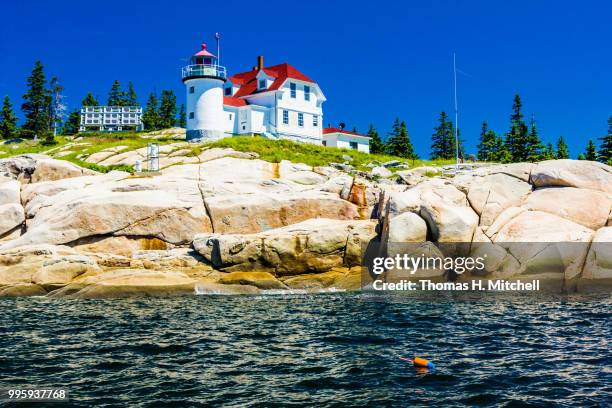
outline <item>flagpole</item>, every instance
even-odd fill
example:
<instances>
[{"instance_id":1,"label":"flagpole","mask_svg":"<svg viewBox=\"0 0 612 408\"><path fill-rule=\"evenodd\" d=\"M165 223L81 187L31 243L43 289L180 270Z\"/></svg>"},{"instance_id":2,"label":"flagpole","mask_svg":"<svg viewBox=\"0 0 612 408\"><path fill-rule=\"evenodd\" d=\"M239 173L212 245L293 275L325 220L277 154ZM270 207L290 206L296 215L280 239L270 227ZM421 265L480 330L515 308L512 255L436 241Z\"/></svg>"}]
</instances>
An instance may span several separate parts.
<instances>
[{"instance_id":1,"label":"flagpole","mask_svg":"<svg viewBox=\"0 0 612 408\"><path fill-rule=\"evenodd\" d=\"M453 61L454 83L454 95L455 117L455 133L456 155L456 169L458 172L459 166L459 149L458 130L459 126L458 125L458 113L457 90L457 85L456 62L456 55L454 51L453 56Z\"/></svg>"},{"instance_id":2,"label":"flagpole","mask_svg":"<svg viewBox=\"0 0 612 408\"><path fill-rule=\"evenodd\" d=\"M217 47L217 65L220 65L220 36L218 32L216 32L215 37L216 37Z\"/></svg>"}]
</instances>

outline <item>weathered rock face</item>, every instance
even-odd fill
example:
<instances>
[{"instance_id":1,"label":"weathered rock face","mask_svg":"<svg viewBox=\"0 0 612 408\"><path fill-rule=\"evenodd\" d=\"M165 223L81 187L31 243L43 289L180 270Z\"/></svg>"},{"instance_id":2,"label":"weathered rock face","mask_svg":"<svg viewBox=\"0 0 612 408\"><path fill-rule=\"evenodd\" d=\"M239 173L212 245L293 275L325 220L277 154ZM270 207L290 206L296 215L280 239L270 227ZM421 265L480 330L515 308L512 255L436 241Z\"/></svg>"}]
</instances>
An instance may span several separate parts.
<instances>
[{"instance_id":1,"label":"weathered rock face","mask_svg":"<svg viewBox=\"0 0 612 408\"><path fill-rule=\"evenodd\" d=\"M591 244L584 269L582 273L582 278L587 279L605 279L612 282L612 227L604 227L597 231Z\"/></svg>"},{"instance_id":2,"label":"weathered rock face","mask_svg":"<svg viewBox=\"0 0 612 408\"><path fill-rule=\"evenodd\" d=\"M28 154L4 159L0 159L0 175L12 178L19 181L24 184L29 183L36 183L42 181L49 181L95 174L97 173L88 169L84 169L66 161L53 159L48 156L37 154Z\"/></svg>"},{"instance_id":3,"label":"weathered rock face","mask_svg":"<svg viewBox=\"0 0 612 408\"><path fill-rule=\"evenodd\" d=\"M19 204L5 204L0 206L0 237L21 225L25 220L23 207Z\"/></svg>"},{"instance_id":4,"label":"weathered rock face","mask_svg":"<svg viewBox=\"0 0 612 408\"><path fill-rule=\"evenodd\" d=\"M375 237L375 221L343 221L324 219L315 219L286 227L255 234L206 234L197 236L193 243L195 249L218 269L229 271L266 271L281 275L296 275L309 272L324 272L334 267L359 265L361 261L361 245L366 244Z\"/></svg>"},{"instance_id":5,"label":"weathered rock face","mask_svg":"<svg viewBox=\"0 0 612 408\"><path fill-rule=\"evenodd\" d=\"M534 167L531 173L531 183L537 187L561 186L583 188L597 190L609 193L612 193L612 167L597 162L576 160L554 160L539 163Z\"/></svg>"},{"instance_id":6,"label":"weathered rock face","mask_svg":"<svg viewBox=\"0 0 612 408\"><path fill-rule=\"evenodd\" d=\"M523 206L527 209L532 210L548 212L580 224L595 230L606 225L612 204L612 201L608 195L597 190L581 189L570 187L562 187L560 188L545 188L534 191L527 199Z\"/></svg>"}]
</instances>

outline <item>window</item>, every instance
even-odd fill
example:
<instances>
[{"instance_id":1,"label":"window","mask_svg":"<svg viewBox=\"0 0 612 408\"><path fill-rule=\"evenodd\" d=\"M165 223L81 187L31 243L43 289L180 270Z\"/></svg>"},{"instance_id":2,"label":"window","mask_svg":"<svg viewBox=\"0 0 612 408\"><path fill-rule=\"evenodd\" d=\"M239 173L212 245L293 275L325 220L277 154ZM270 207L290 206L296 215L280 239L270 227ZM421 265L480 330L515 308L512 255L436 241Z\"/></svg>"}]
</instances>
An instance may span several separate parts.
<instances>
[{"instance_id":1,"label":"window","mask_svg":"<svg viewBox=\"0 0 612 408\"><path fill-rule=\"evenodd\" d=\"M298 125L299 127L303 127L304 125L304 114L302 113L298 113Z\"/></svg>"},{"instance_id":2,"label":"window","mask_svg":"<svg viewBox=\"0 0 612 408\"><path fill-rule=\"evenodd\" d=\"M287 110L283 110L283 124L289 124L289 112Z\"/></svg>"},{"instance_id":3,"label":"window","mask_svg":"<svg viewBox=\"0 0 612 408\"><path fill-rule=\"evenodd\" d=\"M306 86L305 84L304 89L304 98L306 101L310 101L310 86Z\"/></svg>"},{"instance_id":4,"label":"window","mask_svg":"<svg viewBox=\"0 0 612 408\"><path fill-rule=\"evenodd\" d=\"M296 84L294 83L290 83L290 97L292 98L296 98Z\"/></svg>"},{"instance_id":5,"label":"window","mask_svg":"<svg viewBox=\"0 0 612 408\"><path fill-rule=\"evenodd\" d=\"M225 87L225 95L227 96L231 96L232 94L232 89L231 87L227 87L226 89Z\"/></svg>"},{"instance_id":6,"label":"window","mask_svg":"<svg viewBox=\"0 0 612 408\"><path fill-rule=\"evenodd\" d=\"M194 112L190 112L189 115L189 119L194 119Z\"/></svg>"},{"instance_id":7,"label":"window","mask_svg":"<svg viewBox=\"0 0 612 408\"><path fill-rule=\"evenodd\" d=\"M350 144L350 148L356 150L358 149L358 143L356 142L351 142L353 141L349 142Z\"/></svg>"},{"instance_id":8,"label":"window","mask_svg":"<svg viewBox=\"0 0 612 408\"><path fill-rule=\"evenodd\" d=\"M229 120L232 120L232 115L233 114L229 113Z\"/></svg>"},{"instance_id":9,"label":"window","mask_svg":"<svg viewBox=\"0 0 612 408\"><path fill-rule=\"evenodd\" d=\"M189 93L192 94L194 93L195 89L195 87L194 86L190 86L189 89Z\"/></svg>"},{"instance_id":10,"label":"window","mask_svg":"<svg viewBox=\"0 0 612 408\"><path fill-rule=\"evenodd\" d=\"M317 115L313 115L313 127L318 127L318 117Z\"/></svg>"},{"instance_id":11,"label":"window","mask_svg":"<svg viewBox=\"0 0 612 408\"><path fill-rule=\"evenodd\" d=\"M242 130L246 130L246 126L244 124L242 127Z\"/></svg>"},{"instance_id":12,"label":"window","mask_svg":"<svg viewBox=\"0 0 612 408\"><path fill-rule=\"evenodd\" d=\"M265 79L261 79L260 81L259 79L259 89L265 89L266 87L266 81Z\"/></svg>"},{"instance_id":13,"label":"window","mask_svg":"<svg viewBox=\"0 0 612 408\"><path fill-rule=\"evenodd\" d=\"M322 141L323 146L327 146L327 141Z\"/></svg>"}]
</instances>

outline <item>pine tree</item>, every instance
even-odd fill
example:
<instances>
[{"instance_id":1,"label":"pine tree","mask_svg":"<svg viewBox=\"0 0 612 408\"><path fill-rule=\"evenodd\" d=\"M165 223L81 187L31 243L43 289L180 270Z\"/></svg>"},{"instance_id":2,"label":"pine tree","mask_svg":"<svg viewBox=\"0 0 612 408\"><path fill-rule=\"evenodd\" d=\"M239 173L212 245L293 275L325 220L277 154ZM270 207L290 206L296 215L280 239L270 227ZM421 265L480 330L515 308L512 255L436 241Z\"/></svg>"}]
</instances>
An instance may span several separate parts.
<instances>
[{"instance_id":1,"label":"pine tree","mask_svg":"<svg viewBox=\"0 0 612 408\"><path fill-rule=\"evenodd\" d=\"M584 153L580 153L577 158L579 160L586 160L586 157Z\"/></svg>"},{"instance_id":2,"label":"pine tree","mask_svg":"<svg viewBox=\"0 0 612 408\"><path fill-rule=\"evenodd\" d=\"M79 132L80 124L80 114L79 110L74 110L69 114L67 119L62 129L62 135L74 135Z\"/></svg>"},{"instance_id":3,"label":"pine tree","mask_svg":"<svg viewBox=\"0 0 612 408\"><path fill-rule=\"evenodd\" d=\"M384 153L385 146L380 137L377 131L371 123L368 130L367 135L371 138L369 144L370 153L377 154Z\"/></svg>"},{"instance_id":4,"label":"pine tree","mask_svg":"<svg viewBox=\"0 0 612 408\"><path fill-rule=\"evenodd\" d=\"M500 136L496 136L494 146L492 150L491 157L490 161L502 163L507 163L511 162L511 157L510 152L506 149L506 145L504 139Z\"/></svg>"},{"instance_id":5,"label":"pine tree","mask_svg":"<svg viewBox=\"0 0 612 408\"><path fill-rule=\"evenodd\" d=\"M544 147L542 157L543 155L543 160L553 160L556 158L556 154L552 144L550 142Z\"/></svg>"},{"instance_id":6,"label":"pine tree","mask_svg":"<svg viewBox=\"0 0 612 408\"><path fill-rule=\"evenodd\" d=\"M83 107L84 106L99 106L99 103L96 97L94 97L92 93L88 93L81 103Z\"/></svg>"},{"instance_id":7,"label":"pine tree","mask_svg":"<svg viewBox=\"0 0 612 408\"><path fill-rule=\"evenodd\" d=\"M63 102L64 96L61 92L65 89L60 83L58 78L54 76L50 82L50 90L52 99L50 121L50 126L53 130L53 133L48 134L45 143L50 144L55 143L54 137L57 135L59 128L65 116L66 106Z\"/></svg>"},{"instance_id":8,"label":"pine tree","mask_svg":"<svg viewBox=\"0 0 612 408\"><path fill-rule=\"evenodd\" d=\"M434 133L432 136L431 155L431 159L450 159L455 158L456 153L455 142L454 126L452 122L448 120L448 115L444 112L441 112L438 120L439 124L434 129Z\"/></svg>"},{"instance_id":9,"label":"pine tree","mask_svg":"<svg viewBox=\"0 0 612 408\"><path fill-rule=\"evenodd\" d=\"M41 137L45 137L49 131L51 99L50 93L46 88L46 80L42 63L37 61L27 81L28 90L23 96L24 102L21 107L22 110L25 115L25 122L22 128L22 133L24 137L32 138L36 136Z\"/></svg>"},{"instance_id":10,"label":"pine tree","mask_svg":"<svg viewBox=\"0 0 612 408\"><path fill-rule=\"evenodd\" d=\"M494 155L498 138L494 131L489 129L488 124L485 120L482 124L480 138L478 146L477 159L481 161L489 161L493 160Z\"/></svg>"},{"instance_id":11,"label":"pine tree","mask_svg":"<svg viewBox=\"0 0 612 408\"><path fill-rule=\"evenodd\" d=\"M603 163L607 164L612 165L612 115L608 120L608 131L606 135L599 139L602 140L598 154L598 160Z\"/></svg>"},{"instance_id":12,"label":"pine tree","mask_svg":"<svg viewBox=\"0 0 612 408\"><path fill-rule=\"evenodd\" d=\"M186 105L182 104L180 106L178 118L177 122L177 126L182 128L186 128L186 113L185 106Z\"/></svg>"},{"instance_id":13,"label":"pine tree","mask_svg":"<svg viewBox=\"0 0 612 408\"><path fill-rule=\"evenodd\" d=\"M172 90L163 90L161 94L160 106L159 111L159 127L163 129L172 127L174 124L177 111L176 102L176 96Z\"/></svg>"},{"instance_id":14,"label":"pine tree","mask_svg":"<svg viewBox=\"0 0 612 408\"><path fill-rule=\"evenodd\" d=\"M134 88L132 81L128 82L128 91L124 94L125 98L124 103L125 106L139 106L137 99L137 96L134 89Z\"/></svg>"},{"instance_id":15,"label":"pine tree","mask_svg":"<svg viewBox=\"0 0 612 408\"><path fill-rule=\"evenodd\" d=\"M107 105L110 106L124 106L124 97L123 93L120 88L121 88L119 81L115 80L112 85L109 93Z\"/></svg>"},{"instance_id":16,"label":"pine tree","mask_svg":"<svg viewBox=\"0 0 612 408\"><path fill-rule=\"evenodd\" d=\"M513 162L527 161L529 154L527 146L529 145L528 141L529 137L528 132L528 128L523 119L523 115L521 111L522 103L519 95L517 94L514 99L510 121L511 123L511 127L505 139L506 147L510 154Z\"/></svg>"},{"instance_id":17,"label":"pine tree","mask_svg":"<svg viewBox=\"0 0 612 408\"><path fill-rule=\"evenodd\" d=\"M159 129L159 125L160 121L159 114L158 101L155 93L151 93L148 98L146 106L142 116L142 122L145 130L154 130Z\"/></svg>"},{"instance_id":18,"label":"pine tree","mask_svg":"<svg viewBox=\"0 0 612 408\"><path fill-rule=\"evenodd\" d=\"M0 139L10 139L14 138L17 134L17 119L14 113L12 105L8 96L5 96L3 103L2 109L0 112Z\"/></svg>"},{"instance_id":19,"label":"pine tree","mask_svg":"<svg viewBox=\"0 0 612 408\"><path fill-rule=\"evenodd\" d=\"M590 140L589 140L584 154L585 160L594 161L598 160L597 159L597 153L595 144L592 139Z\"/></svg>"},{"instance_id":20,"label":"pine tree","mask_svg":"<svg viewBox=\"0 0 612 408\"><path fill-rule=\"evenodd\" d=\"M532 116L531 124L529 132L527 139L526 148L527 157L526 160L532 162L538 161L542 160L542 156L543 146L538 134L535 118Z\"/></svg>"},{"instance_id":21,"label":"pine tree","mask_svg":"<svg viewBox=\"0 0 612 408\"><path fill-rule=\"evenodd\" d=\"M557 145L557 149L555 158L558 159L569 159L570 156L569 149L562 135L558 138Z\"/></svg>"},{"instance_id":22,"label":"pine tree","mask_svg":"<svg viewBox=\"0 0 612 408\"><path fill-rule=\"evenodd\" d=\"M386 150L388 154L406 158L414 159L418 158L410 141L405 122L400 122L399 118L396 118L386 144L387 149Z\"/></svg>"}]
</instances>

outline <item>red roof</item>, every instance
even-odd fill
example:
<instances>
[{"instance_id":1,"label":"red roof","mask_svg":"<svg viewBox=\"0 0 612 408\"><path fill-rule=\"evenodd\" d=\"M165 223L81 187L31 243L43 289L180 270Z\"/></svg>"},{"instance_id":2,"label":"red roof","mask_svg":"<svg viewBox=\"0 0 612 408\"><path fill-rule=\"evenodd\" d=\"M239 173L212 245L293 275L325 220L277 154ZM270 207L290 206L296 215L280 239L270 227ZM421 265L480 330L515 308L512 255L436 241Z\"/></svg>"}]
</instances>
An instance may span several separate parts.
<instances>
[{"instance_id":1,"label":"red roof","mask_svg":"<svg viewBox=\"0 0 612 408\"><path fill-rule=\"evenodd\" d=\"M196 56L204 56L216 58L216 56L208 51L206 50L207 46L204 42L202 45L201 43L201 50L195 54L193 55Z\"/></svg>"},{"instance_id":2,"label":"red roof","mask_svg":"<svg viewBox=\"0 0 612 408\"><path fill-rule=\"evenodd\" d=\"M223 100L223 104L226 105L235 106L237 107L242 106L246 106L247 102L243 99L238 98L236 97L228 96L224 96Z\"/></svg>"},{"instance_id":3,"label":"red roof","mask_svg":"<svg viewBox=\"0 0 612 408\"><path fill-rule=\"evenodd\" d=\"M329 127L323 129L323 134L337 133L341 133L355 135L365 137L369 137L358 133L344 130L339 128Z\"/></svg>"},{"instance_id":4,"label":"red roof","mask_svg":"<svg viewBox=\"0 0 612 408\"><path fill-rule=\"evenodd\" d=\"M275 90L279 89L285 81L286 79L290 78L312 83L316 83L315 82L292 66L286 63L284 63L268 67L264 67L263 70L267 75L274 78L274 80L270 86L265 90L257 90L258 86L256 77L259 71L255 69L234 75L229 78L232 83L239 86L240 88L234 96L237 97L241 97L251 95L260 92Z\"/></svg>"}]
</instances>

